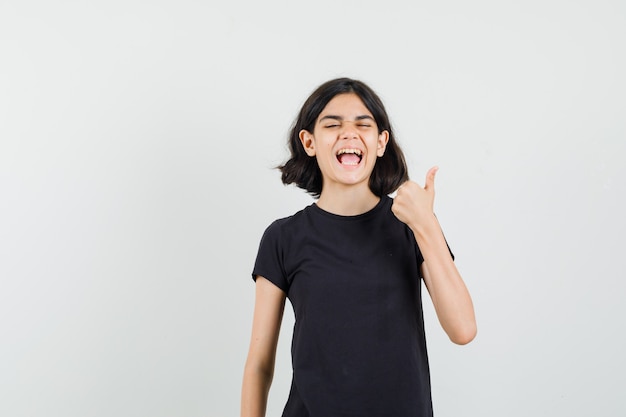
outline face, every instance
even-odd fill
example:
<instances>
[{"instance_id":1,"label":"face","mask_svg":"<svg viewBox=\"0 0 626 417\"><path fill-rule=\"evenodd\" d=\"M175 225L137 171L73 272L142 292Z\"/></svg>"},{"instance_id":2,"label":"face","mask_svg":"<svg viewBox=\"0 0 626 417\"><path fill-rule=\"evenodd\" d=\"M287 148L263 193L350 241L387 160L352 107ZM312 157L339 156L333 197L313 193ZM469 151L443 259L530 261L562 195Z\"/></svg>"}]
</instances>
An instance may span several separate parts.
<instances>
[{"instance_id":1,"label":"face","mask_svg":"<svg viewBox=\"0 0 626 417\"><path fill-rule=\"evenodd\" d=\"M376 162L377 158L383 156L389 135L387 131L378 132L378 127L373 116L358 96L353 93L346 93L335 96L322 111L316 120L313 133L303 129L300 133L300 139L306 152L310 156L315 156L323 176L323 191L331 187L339 186L353 186L357 185L369 187L369 178Z\"/></svg>"}]
</instances>

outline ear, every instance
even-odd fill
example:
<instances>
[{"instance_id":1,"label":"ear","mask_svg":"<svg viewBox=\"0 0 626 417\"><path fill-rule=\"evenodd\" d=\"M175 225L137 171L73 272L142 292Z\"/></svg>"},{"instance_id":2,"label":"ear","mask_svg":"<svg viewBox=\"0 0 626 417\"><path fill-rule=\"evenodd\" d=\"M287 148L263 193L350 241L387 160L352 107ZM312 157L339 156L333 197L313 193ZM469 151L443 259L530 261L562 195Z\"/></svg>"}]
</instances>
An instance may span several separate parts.
<instances>
[{"instance_id":1,"label":"ear","mask_svg":"<svg viewBox=\"0 0 626 417\"><path fill-rule=\"evenodd\" d=\"M309 131L305 130L301 130L299 133L299 137L303 147L308 156L315 156L316 153L315 148L314 138L313 136Z\"/></svg>"},{"instance_id":2,"label":"ear","mask_svg":"<svg viewBox=\"0 0 626 417\"><path fill-rule=\"evenodd\" d=\"M377 144L377 154L378 158L383 156L389 139L389 135L388 131L384 130L379 134Z\"/></svg>"}]
</instances>

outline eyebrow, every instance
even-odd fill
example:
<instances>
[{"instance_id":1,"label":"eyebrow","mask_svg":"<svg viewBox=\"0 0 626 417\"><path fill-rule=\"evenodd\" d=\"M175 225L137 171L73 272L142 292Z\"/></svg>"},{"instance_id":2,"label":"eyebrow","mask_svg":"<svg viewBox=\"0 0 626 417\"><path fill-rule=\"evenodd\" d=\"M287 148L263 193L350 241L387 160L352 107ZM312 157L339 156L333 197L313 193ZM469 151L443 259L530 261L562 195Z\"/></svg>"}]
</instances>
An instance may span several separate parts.
<instances>
[{"instance_id":1,"label":"eyebrow","mask_svg":"<svg viewBox=\"0 0 626 417\"><path fill-rule=\"evenodd\" d=\"M322 122L324 120L329 119L333 120L342 121L344 120L343 117L336 115L326 115L319 119L319 122ZM374 118L372 116L366 115L360 115L355 118L356 121L363 120L371 120L375 122Z\"/></svg>"}]
</instances>

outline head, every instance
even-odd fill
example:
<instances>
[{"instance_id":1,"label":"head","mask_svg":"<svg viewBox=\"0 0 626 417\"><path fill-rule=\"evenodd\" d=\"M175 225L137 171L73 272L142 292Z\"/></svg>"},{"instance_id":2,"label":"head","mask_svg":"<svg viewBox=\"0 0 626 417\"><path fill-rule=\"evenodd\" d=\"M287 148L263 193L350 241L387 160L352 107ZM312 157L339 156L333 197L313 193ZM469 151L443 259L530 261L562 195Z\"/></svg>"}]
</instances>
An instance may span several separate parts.
<instances>
[{"instance_id":1,"label":"head","mask_svg":"<svg viewBox=\"0 0 626 417\"><path fill-rule=\"evenodd\" d=\"M384 154L377 159L369 179L369 187L372 192L379 197L393 192L404 182L408 179L407 168L403 153L397 144L387 113L381 100L373 90L361 81L345 78L338 78L324 83L315 90L304 103L289 133L288 144L291 153L290 158L284 165L278 167L282 173L282 180L284 184L294 183L316 198L320 196L323 184L323 177L316 158L311 156L305 151L299 134L304 130L313 133L318 118L328 103L336 96L342 94L352 93L358 96L374 118L378 129L378 133L387 132L388 138Z\"/></svg>"}]
</instances>

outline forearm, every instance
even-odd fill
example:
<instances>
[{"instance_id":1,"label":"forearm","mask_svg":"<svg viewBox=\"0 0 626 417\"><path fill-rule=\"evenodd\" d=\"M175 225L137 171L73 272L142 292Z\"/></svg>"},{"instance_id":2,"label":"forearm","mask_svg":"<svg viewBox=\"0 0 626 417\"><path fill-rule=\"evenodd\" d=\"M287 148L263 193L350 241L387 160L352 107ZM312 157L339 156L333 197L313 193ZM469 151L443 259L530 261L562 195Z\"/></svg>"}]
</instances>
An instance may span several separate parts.
<instances>
[{"instance_id":1,"label":"forearm","mask_svg":"<svg viewBox=\"0 0 626 417\"><path fill-rule=\"evenodd\" d=\"M277 345L284 307L286 298L285 293L265 278L258 276L256 282L256 294L254 318L250 346L245 366L242 387L241 410L241 417L265 417L268 394L273 377Z\"/></svg>"},{"instance_id":2,"label":"forearm","mask_svg":"<svg viewBox=\"0 0 626 417\"><path fill-rule=\"evenodd\" d=\"M473 304L468 290L451 256L443 234L436 218L433 214L429 221L423 221L418 225L411 225L414 234L424 260L422 267L425 283L434 305L440 324L453 342L459 344L469 343L476 335L476 324Z\"/></svg>"},{"instance_id":3,"label":"forearm","mask_svg":"<svg viewBox=\"0 0 626 417\"><path fill-rule=\"evenodd\" d=\"M265 417L267 404L268 395L272 380L272 373L247 364L245 368L242 388L241 407L241 417Z\"/></svg>"}]
</instances>

